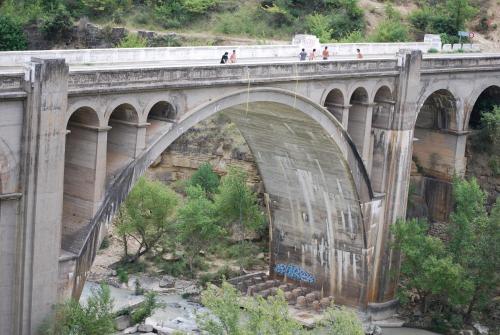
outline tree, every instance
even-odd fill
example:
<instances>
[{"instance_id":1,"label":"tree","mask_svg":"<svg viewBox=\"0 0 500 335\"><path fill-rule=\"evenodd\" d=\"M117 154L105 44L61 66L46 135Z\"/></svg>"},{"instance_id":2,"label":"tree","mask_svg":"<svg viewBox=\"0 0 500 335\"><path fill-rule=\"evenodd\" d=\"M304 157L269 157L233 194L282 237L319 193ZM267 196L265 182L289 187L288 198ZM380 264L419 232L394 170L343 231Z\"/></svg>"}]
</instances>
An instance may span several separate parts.
<instances>
[{"instance_id":1,"label":"tree","mask_svg":"<svg viewBox=\"0 0 500 335\"><path fill-rule=\"evenodd\" d=\"M500 262L498 258L500 241L500 203L498 199L489 217L485 208L486 195L480 188L475 179L469 181L455 178L453 188L455 207L450 219L447 243L427 235L426 223L418 220L398 221L391 229L395 239L394 247L401 251L402 255L401 273L403 293L417 290L424 314L428 312L428 303L431 298L434 303L434 312L440 313L435 320L444 325L441 319L471 321L474 311L483 311L491 307L497 284L500 279Z\"/></svg>"},{"instance_id":2,"label":"tree","mask_svg":"<svg viewBox=\"0 0 500 335\"><path fill-rule=\"evenodd\" d=\"M246 183L247 176L245 172L238 168L230 167L227 175L223 177L219 188L219 192L215 197L215 201L216 209L221 221L228 225L235 223L238 224L242 240L245 238L245 231L256 231L264 225L264 217L258 205L256 194L250 190Z\"/></svg>"},{"instance_id":3,"label":"tree","mask_svg":"<svg viewBox=\"0 0 500 335\"><path fill-rule=\"evenodd\" d=\"M475 16L477 12L476 8L470 5L468 0L447 0L445 7L445 12L450 18L453 23L454 32L448 32L456 35L461 29L462 31L465 27L465 23L471 19Z\"/></svg>"},{"instance_id":4,"label":"tree","mask_svg":"<svg viewBox=\"0 0 500 335\"><path fill-rule=\"evenodd\" d=\"M80 335L105 335L114 333L114 315L112 311L113 305L113 300L111 299L109 286L102 284L97 289L93 290L92 294L84 305L80 305L77 301L72 299L67 302L56 307L53 317L45 322L42 326L42 334L53 335L65 335L69 334Z\"/></svg>"},{"instance_id":5,"label":"tree","mask_svg":"<svg viewBox=\"0 0 500 335\"><path fill-rule=\"evenodd\" d=\"M212 198L214 194L217 190L219 186L219 176L214 172L212 167L210 163L204 162L206 163L201 164L195 173L191 176L189 184L196 186L199 185L205 192L208 197Z\"/></svg>"},{"instance_id":6,"label":"tree","mask_svg":"<svg viewBox=\"0 0 500 335\"><path fill-rule=\"evenodd\" d=\"M178 212L178 221L176 226L177 234L177 241L183 246L191 274L194 274L194 261L200 251L206 246L209 241L217 240L223 234L224 230L216 224L214 208L214 204L206 197L206 194L200 185L189 186L186 191L188 199L186 203Z\"/></svg>"},{"instance_id":7,"label":"tree","mask_svg":"<svg viewBox=\"0 0 500 335\"><path fill-rule=\"evenodd\" d=\"M395 241L394 247L402 253L404 262L402 262L400 271L402 278L403 294L407 294L410 290L416 290L421 301L422 312L427 312L429 300L437 295L446 297L454 302L463 302L465 293L469 291L469 282L465 280L463 268L458 264L454 263L451 257L446 254L445 246L441 240L427 235L428 228L426 222L418 219L414 219L407 221L401 220L395 223L391 228Z\"/></svg>"},{"instance_id":8,"label":"tree","mask_svg":"<svg viewBox=\"0 0 500 335\"><path fill-rule=\"evenodd\" d=\"M143 255L161 244L167 236L172 236L175 228L175 214L178 198L174 192L158 181L151 181L145 178L140 178L128 196L124 204L126 212L125 219L117 221L117 228L118 234L125 237L125 248L127 244L127 239L134 239L139 245L137 252L127 261L135 262Z\"/></svg>"},{"instance_id":9,"label":"tree","mask_svg":"<svg viewBox=\"0 0 500 335\"><path fill-rule=\"evenodd\" d=\"M25 35L20 24L13 20L10 16L0 15L0 51L7 51L22 50L26 49L27 45L27 40Z\"/></svg>"},{"instance_id":10,"label":"tree","mask_svg":"<svg viewBox=\"0 0 500 335\"><path fill-rule=\"evenodd\" d=\"M456 203L454 211L451 215L451 222L449 228L450 241L449 250L455 261L466 269L468 278L472 284L472 293L468 300L465 315L466 320L470 321L471 316L478 303L485 305L492 298L500 278L500 260L498 259L500 239L500 202L498 198L489 218L485 208L486 194L481 190L475 178L469 181L456 178L454 182L453 194Z\"/></svg>"}]
</instances>

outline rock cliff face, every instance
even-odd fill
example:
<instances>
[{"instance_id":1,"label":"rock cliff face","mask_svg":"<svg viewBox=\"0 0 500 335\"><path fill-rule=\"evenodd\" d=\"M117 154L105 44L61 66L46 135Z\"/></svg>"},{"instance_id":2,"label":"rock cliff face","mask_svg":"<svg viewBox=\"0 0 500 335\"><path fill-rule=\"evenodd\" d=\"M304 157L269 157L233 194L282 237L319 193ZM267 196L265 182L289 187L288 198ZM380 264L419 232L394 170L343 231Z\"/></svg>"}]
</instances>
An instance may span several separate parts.
<instances>
[{"instance_id":1,"label":"rock cliff face","mask_svg":"<svg viewBox=\"0 0 500 335\"><path fill-rule=\"evenodd\" d=\"M226 117L220 115L201 123L190 129L170 146L149 169L149 175L158 180L168 183L189 178L203 162L209 162L213 167L215 172L221 175L225 174L229 166L236 166L247 172L248 178L248 183L252 185L255 192L263 193L263 185L253 156L240 132Z\"/></svg>"}]
</instances>

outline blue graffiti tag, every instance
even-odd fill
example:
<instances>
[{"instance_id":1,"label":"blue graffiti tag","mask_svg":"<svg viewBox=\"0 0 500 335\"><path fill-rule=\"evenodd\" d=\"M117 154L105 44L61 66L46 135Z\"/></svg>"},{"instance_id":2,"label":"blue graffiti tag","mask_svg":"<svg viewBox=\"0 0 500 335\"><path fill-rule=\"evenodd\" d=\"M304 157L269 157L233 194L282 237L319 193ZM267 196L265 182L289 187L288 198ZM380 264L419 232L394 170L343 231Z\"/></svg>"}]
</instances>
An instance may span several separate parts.
<instances>
[{"instance_id":1,"label":"blue graffiti tag","mask_svg":"<svg viewBox=\"0 0 500 335\"><path fill-rule=\"evenodd\" d=\"M305 282L311 284L315 282L315 277L311 274L304 270L300 267L296 265L292 264L276 264L274 269L276 273L277 273L293 280Z\"/></svg>"}]
</instances>

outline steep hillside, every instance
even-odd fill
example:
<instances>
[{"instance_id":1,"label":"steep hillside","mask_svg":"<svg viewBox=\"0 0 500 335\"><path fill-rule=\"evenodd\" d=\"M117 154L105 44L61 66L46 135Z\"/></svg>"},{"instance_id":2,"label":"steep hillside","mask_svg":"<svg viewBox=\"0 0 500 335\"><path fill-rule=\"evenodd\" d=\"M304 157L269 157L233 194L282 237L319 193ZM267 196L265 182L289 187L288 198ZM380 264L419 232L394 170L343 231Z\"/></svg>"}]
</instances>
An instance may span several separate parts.
<instances>
[{"instance_id":1,"label":"steep hillside","mask_svg":"<svg viewBox=\"0 0 500 335\"><path fill-rule=\"evenodd\" d=\"M441 33L444 43L458 43L457 31L462 30L474 31L476 35L473 41L483 44L486 50L492 50L499 47L500 35L498 27L500 5L497 0L429 0L388 2L372 0L252 0L248 1L238 0L126 0L3 0L0 5L0 50L12 50L30 48L61 48L86 47L75 42L75 29L85 27L91 21L95 30L102 30L102 35L110 41L104 46L150 46L209 45L253 43L268 43L272 41L290 41L295 33L311 33L319 37L322 42L382 42L420 40L425 33ZM136 31L153 31L163 35L162 39L153 41L141 38L121 44L112 33L113 27L123 27L133 35Z\"/></svg>"}]
</instances>

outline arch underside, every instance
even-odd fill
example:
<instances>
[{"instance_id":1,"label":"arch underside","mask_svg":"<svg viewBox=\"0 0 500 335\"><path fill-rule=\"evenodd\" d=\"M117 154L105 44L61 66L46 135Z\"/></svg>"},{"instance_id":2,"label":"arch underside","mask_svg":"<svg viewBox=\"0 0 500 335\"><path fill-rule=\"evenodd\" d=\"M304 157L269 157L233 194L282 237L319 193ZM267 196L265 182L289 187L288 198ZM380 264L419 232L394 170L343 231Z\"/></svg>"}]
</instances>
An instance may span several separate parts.
<instances>
[{"instance_id":1,"label":"arch underside","mask_svg":"<svg viewBox=\"0 0 500 335\"><path fill-rule=\"evenodd\" d=\"M146 150L131 163L124 167L107 190L101 206L87 229L87 235L96 236L100 233L89 233L95 226L110 221L119 204L126 196L135 181L169 145L195 124L220 112L228 116L238 127L253 153L269 197L272 216L272 239L271 272L277 264L293 265L311 276L302 279L326 294L333 294L339 303L363 305L366 300L366 283L368 279L365 226L371 224L362 218L361 205L372 200L373 196L367 175L361 160L347 134L327 110L304 98L274 89L257 89L252 91L237 92L199 107L184 116L169 130L157 137Z\"/></svg>"},{"instance_id":2,"label":"arch underside","mask_svg":"<svg viewBox=\"0 0 500 335\"><path fill-rule=\"evenodd\" d=\"M313 276L314 286L336 296L343 296L347 302L357 305L363 283L362 250L364 246L363 237L362 217L356 189L346 161L338 146L321 126L300 112L291 110L286 106L267 102L265 103L252 103L247 114L245 105L235 106L223 112L238 126L254 155L264 184L271 201L272 223L272 260L271 269L278 264L292 265L303 269Z\"/></svg>"}]
</instances>

